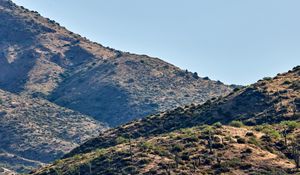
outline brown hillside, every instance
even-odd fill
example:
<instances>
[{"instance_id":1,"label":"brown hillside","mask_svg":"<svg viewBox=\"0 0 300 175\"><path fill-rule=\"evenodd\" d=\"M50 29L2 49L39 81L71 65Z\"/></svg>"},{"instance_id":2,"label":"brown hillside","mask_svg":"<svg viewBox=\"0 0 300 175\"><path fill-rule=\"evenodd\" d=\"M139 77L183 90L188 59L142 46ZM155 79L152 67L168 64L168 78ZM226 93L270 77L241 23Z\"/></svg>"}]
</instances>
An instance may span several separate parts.
<instances>
[{"instance_id":1,"label":"brown hillside","mask_svg":"<svg viewBox=\"0 0 300 175\"><path fill-rule=\"evenodd\" d=\"M41 17L37 12L33 12L18 6L9 1L1 0L0 7L0 88L10 92L21 93L47 98L60 105L93 117L100 121L108 123L113 126L130 121L135 118L140 118L156 112L171 109L175 107L192 103L202 103L209 99L230 93L232 88L219 82L201 78L196 74L184 71L175 66L158 59L143 55L137 55L114 50L88 40L67 30L51 20Z\"/></svg>"}]
</instances>

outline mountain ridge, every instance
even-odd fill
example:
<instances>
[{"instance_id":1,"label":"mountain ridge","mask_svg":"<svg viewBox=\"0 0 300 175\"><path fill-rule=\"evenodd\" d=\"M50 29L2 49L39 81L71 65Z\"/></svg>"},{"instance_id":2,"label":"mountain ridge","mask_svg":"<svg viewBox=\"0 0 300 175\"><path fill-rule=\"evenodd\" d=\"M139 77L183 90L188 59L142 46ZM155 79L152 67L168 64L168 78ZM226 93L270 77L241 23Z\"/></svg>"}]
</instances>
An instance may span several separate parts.
<instances>
[{"instance_id":1,"label":"mountain ridge","mask_svg":"<svg viewBox=\"0 0 300 175\"><path fill-rule=\"evenodd\" d=\"M20 7L10 1L6 1L1 4L0 47L2 51L0 55L0 88L11 92L31 95L45 98L57 104L93 117L98 120L114 127L137 118L141 118L158 111L162 111L193 102L202 103L211 98L230 93L233 88L220 82L199 77L196 73L192 73L181 69L160 59L142 55L133 54L112 49L91 41L62 27L54 21L41 16L36 12ZM108 99L107 93L111 94Z\"/></svg>"}]
</instances>

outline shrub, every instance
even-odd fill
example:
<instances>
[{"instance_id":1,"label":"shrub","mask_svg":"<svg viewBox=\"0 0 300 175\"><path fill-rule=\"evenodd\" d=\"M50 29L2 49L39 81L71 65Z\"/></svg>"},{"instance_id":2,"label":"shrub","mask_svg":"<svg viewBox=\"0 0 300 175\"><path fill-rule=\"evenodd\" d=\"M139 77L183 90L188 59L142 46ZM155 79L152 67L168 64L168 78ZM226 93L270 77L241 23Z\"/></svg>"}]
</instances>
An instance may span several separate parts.
<instances>
[{"instance_id":1,"label":"shrub","mask_svg":"<svg viewBox=\"0 0 300 175\"><path fill-rule=\"evenodd\" d=\"M224 144L220 143L213 143L212 146L212 148L216 149L220 149L224 148Z\"/></svg>"},{"instance_id":2,"label":"shrub","mask_svg":"<svg viewBox=\"0 0 300 175\"><path fill-rule=\"evenodd\" d=\"M247 137L251 137L255 136L253 132L247 132L246 135Z\"/></svg>"},{"instance_id":3,"label":"shrub","mask_svg":"<svg viewBox=\"0 0 300 175\"><path fill-rule=\"evenodd\" d=\"M254 137L250 137L248 141L249 144L251 144L255 145L259 147L261 146L258 140Z\"/></svg>"},{"instance_id":4,"label":"shrub","mask_svg":"<svg viewBox=\"0 0 300 175\"><path fill-rule=\"evenodd\" d=\"M179 152L183 151L184 147L182 144L177 144L172 148L172 152Z\"/></svg>"},{"instance_id":5,"label":"shrub","mask_svg":"<svg viewBox=\"0 0 300 175\"><path fill-rule=\"evenodd\" d=\"M235 168L239 166L240 166L240 165L242 162L242 160L238 158L234 158L232 159L231 159L227 161L221 163L222 168L223 167L228 167L226 168L232 167L230 168Z\"/></svg>"},{"instance_id":6,"label":"shrub","mask_svg":"<svg viewBox=\"0 0 300 175\"><path fill-rule=\"evenodd\" d=\"M212 125L217 128L222 128L222 123L221 122L217 122Z\"/></svg>"},{"instance_id":7,"label":"shrub","mask_svg":"<svg viewBox=\"0 0 300 175\"><path fill-rule=\"evenodd\" d=\"M129 140L125 138L120 136L120 138L119 136L116 140L117 144L120 144L125 143Z\"/></svg>"},{"instance_id":8,"label":"shrub","mask_svg":"<svg viewBox=\"0 0 300 175\"><path fill-rule=\"evenodd\" d=\"M230 121L230 126L231 126L239 128L244 126L243 122L239 121L232 121L231 123Z\"/></svg>"},{"instance_id":9,"label":"shrub","mask_svg":"<svg viewBox=\"0 0 300 175\"><path fill-rule=\"evenodd\" d=\"M271 142L272 140L270 136L268 135L263 135L261 138L261 140L267 142Z\"/></svg>"},{"instance_id":10,"label":"shrub","mask_svg":"<svg viewBox=\"0 0 300 175\"><path fill-rule=\"evenodd\" d=\"M196 72L194 73L193 74L193 78L197 79L201 78L199 77L197 72Z\"/></svg>"},{"instance_id":11,"label":"shrub","mask_svg":"<svg viewBox=\"0 0 300 175\"><path fill-rule=\"evenodd\" d=\"M187 135L184 139L185 141L190 143L194 142L198 142L199 140L199 138L195 135Z\"/></svg>"},{"instance_id":12,"label":"shrub","mask_svg":"<svg viewBox=\"0 0 300 175\"><path fill-rule=\"evenodd\" d=\"M272 80L272 78L270 77L264 77L263 80L268 81Z\"/></svg>"},{"instance_id":13,"label":"shrub","mask_svg":"<svg viewBox=\"0 0 300 175\"><path fill-rule=\"evenodd\" d=\"M277 131L273 129L268 130L264 131L267 135L271 137L271 138L278 139L281 137L281 134Z\"/></svg>"},{"instance_id":14,"label":"shrub","mask_svg":"<svg viewBox=\"0 0 300 175\"><path fill-rule=\"evenodd\" d=\"M281 134L270 125L258 125L260 126L256 126L255 129L257 131L263 132L264 133L271 138L278 139L280 138Z\"/></svg>"},{"instance_id":15,"label":"shrub","mask_svg":"<svg viewBox=\"0 0 300 175\"><path fill-rule=\"evenodd\" d=\"M237 87L235 88L234 88L233 92L237 92L241 90L243 88Z\"/></svg>"},{"instance_id":16,"label":"shrub","mask_svg":"<svg viewBox=\"0 0 300 175\"><path fill-rule=\"evenodd\" d=\"M143 151L147 151L147 150L155 148L154 147L154 145L149 142L141 142L143 143L139 143L138 145Z\"/></svg>"},{"instance_id":17,"label":"shrub","mask_svg":"<svg viewBox=\"0 0 300 175\"><path fill-rule=\"evenodd\" d=\"M290 83L292 82L287 80L283 82L283 85L287 85L292 84Z\"/></svg>"},{"instance_id":18,"label":"shrub","mask_svg":"<svg viewBox=\"0 0 300 175\"><path fill-rule=\"evenodd\" d=\"M289 131L293 131L295 129L300 127L300 123L299 123L295 121L284 121L280 123L280 125L285 126L286 126Z\"/></svg>"},{"instance_id":19,"label":"shrub","mask_svg":"<svg viewBox=\"0 0 300 175\"><path fill-rule=\"evenodd\" d=\"M300 88L300 81L295 81L295 83L294 81L290 87L294 89L295 90L299 90Z\"/></svg>"},{"instance_id":20,"label":"shrub","mask_svg":"<svg viewBox=\"0 0 300 175\"><path fill-rule=\"evenodd\" d=\"M255 130L260 132L264 130L266 128L271 126L268 125L258 125L254 127Z\"/></svg>"},{"instance_id":21,"label":"shrub","mask_svg":"<svg viewBox=\"0 0 300 175\"><path fill-rule=\"evenodd\" d=\"M243 138L237 138L237 143L241 144L245 144L246 142L247 141Z\"/></svg>"},{"instance_id":22,"label":"shrub","mask_svg":"<svg viewBox=\"0 0 300 175\"><path fill-rule=\"evenodd\" d=\"M156 146L154 149L154 153L159 155L160 156L168 156L169 154L168 150L167 152L163 147Z\"/></svg>"},{"instance_id":23,"label":"shrub","mask_svg":"<svg viewBox=\"0 0 300 175\"><path fill-rule=\"evenodd\" d=\"M186 152L182 154L181 157L182 160L186 161L190 160L189 154L190 153Z\"/></svg>"},{"instance_id":24,"label":"shrub","mask_svg":"<svg viewBox=\"0 0 300 175\"><path fill-rule=\"evenodd\" d=\"M249 154L250 154L254 151L250 148L246 148L243 152L242 150L242 153Z\"/></svg>"}]
</instances>

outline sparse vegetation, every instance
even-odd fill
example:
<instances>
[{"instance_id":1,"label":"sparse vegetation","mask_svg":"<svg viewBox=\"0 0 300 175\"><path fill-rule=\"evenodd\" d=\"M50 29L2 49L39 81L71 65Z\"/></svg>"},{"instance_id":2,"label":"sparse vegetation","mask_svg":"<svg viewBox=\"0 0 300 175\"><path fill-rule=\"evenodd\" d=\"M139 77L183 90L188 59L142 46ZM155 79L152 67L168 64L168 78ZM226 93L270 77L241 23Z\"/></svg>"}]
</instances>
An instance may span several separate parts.
<instances>
[{"instance_id":1,"label":"sparse vegetation","mask_svg":"<svg viewBox=\"0 0 300 175\"><path fill-rule=\"evenodd\" d=\"M284 173L286 168L291 166L293 162L284 162L282 157L275 154L276 147L273 146L267 149L263 148L271 143L268 141L260 141L255 138L253 134L246 136L246 133L253 133L251 128L247 129L243 128L234 128L230 126L222 125L222 127L210 126L203 126L179 130L169 133L164 134L151 138L139 138L132 141L132 151L128 151L129 147L128 142L124 145L123 141L118 145L110 147L99 153L93 151L80 157L76 156L63 160L56 164L56 167L67 167L75 160L80 160L84 162L88 160L96 173L108 173L108 170L112 170L115 173L134 173L143 174L154 173L159 174L163 173L172 174L178 174L185 173L189 174L202 172L213 173L231 173L237 170L244 172L255 173L259 170L274 169L281 167ZM263 163L254 161L253 158L268 157L275 157L276 161L271 164L267 158ZM74 174L83 173L84 169L78 169L72 173L69 169L63 168L63 174ZM197 142L190 142L184 139L190 138L192 134L200 138ZM237 138L237 142L245 146L236 146L234 141L227 137ZM42 174L40 171L35 174ZM297 152L292 152L298 156ZM112 168L121 166L121 168ZM222 147L216 146L217 145L222 145ZM269 152L272 148L273 152ZM255 133L259 135L264 135L262 134ZM293 161L296 162L298 158ZM119 140L125 140L122 138Z\"/></svg>"}]
</instances>

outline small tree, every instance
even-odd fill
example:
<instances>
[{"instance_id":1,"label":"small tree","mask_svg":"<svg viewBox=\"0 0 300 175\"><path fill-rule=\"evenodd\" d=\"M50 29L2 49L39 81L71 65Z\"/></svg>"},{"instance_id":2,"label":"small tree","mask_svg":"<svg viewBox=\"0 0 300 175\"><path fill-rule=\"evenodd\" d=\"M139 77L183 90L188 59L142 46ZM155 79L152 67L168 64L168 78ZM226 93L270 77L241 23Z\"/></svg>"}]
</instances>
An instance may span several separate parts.
<instances>
[{"instance_id":1,"label":"small tree","mask_svg":"<svg viewBox=\"0 0 300 175\"><path fill-rule=\"evenodd\" d=\"M129 144L129 148L128 153L129 151L131 163L133 163L133 148L131 136L130 134L127 134L123 137L118 137L116 140L116 141L118 144L127 143Z\"/></svg>"},{"instance_id":2,"label":"small tree","mask_svg":"<svg viewBox=\"0 0 300 175\"><path fill-rule=\"evenodd\" d=\"M210 153L213 153L213 147L212 149L213 141L213 133L214 135L213 131L213 127L209 126L205 128L204 133L205 134L207 135L207 138L209 150Z\"/></svg>"}]
</instances>

